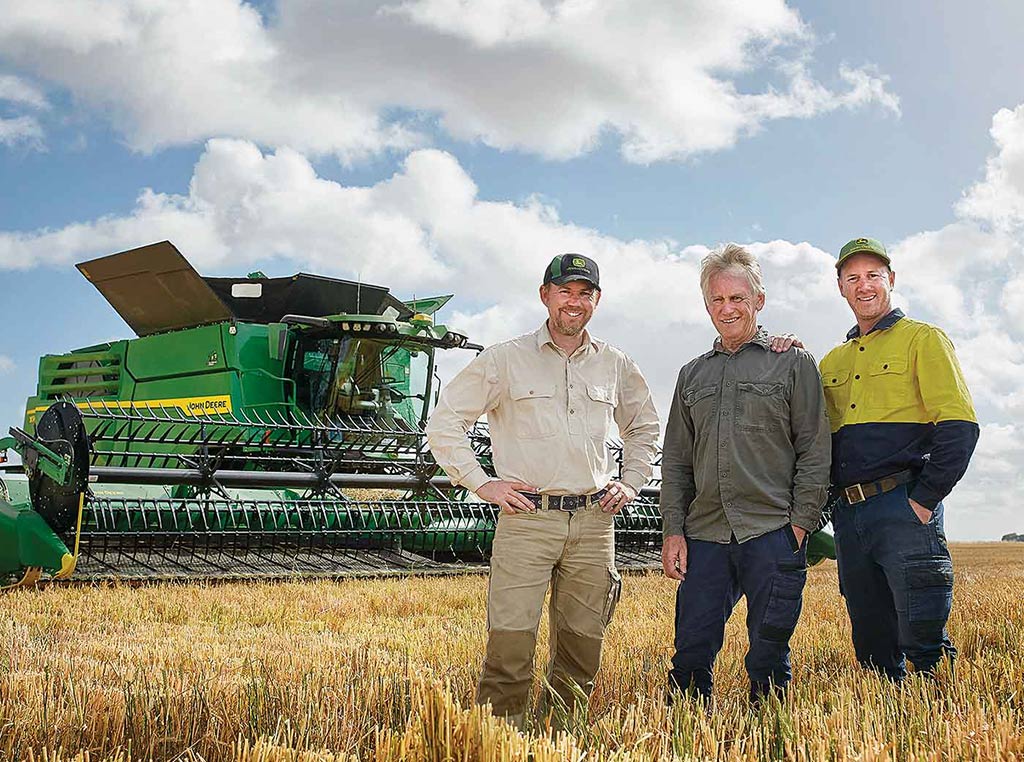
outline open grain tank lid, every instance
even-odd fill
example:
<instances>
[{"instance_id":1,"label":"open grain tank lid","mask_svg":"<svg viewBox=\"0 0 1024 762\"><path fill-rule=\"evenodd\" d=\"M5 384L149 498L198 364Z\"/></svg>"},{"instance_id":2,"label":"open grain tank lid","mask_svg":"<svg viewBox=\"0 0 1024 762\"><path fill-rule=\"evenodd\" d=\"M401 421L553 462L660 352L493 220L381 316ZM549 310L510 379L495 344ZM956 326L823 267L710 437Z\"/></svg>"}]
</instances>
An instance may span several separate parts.
<instances>
[{"instance_id":1,"label":"open grain tank lid","mask_svg":"<svg viewBox=\"0 0 1024 762\"><path fill-rule=\"evenodd\" d=\"M283 278L217 278L200 276L173 244L164 241L80 263L76 266L139 336L230 320L264 323L277 322L285 315L296 314L318 317L337 314L389 314L398 319L408 319L412 311L382 287L302 273Z\"/></svg>"}]
</instances>

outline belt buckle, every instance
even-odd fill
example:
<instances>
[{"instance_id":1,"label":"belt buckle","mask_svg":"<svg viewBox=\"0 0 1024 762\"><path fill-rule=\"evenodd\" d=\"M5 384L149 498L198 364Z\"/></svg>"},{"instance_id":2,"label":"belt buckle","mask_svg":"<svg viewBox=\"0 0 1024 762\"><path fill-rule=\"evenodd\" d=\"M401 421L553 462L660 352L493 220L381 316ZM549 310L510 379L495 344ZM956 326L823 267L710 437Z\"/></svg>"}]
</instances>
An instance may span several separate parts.
<instances>
[{"instance_id":1,"label":"belt buckle","mask_svg":"<svg viewBox=\"0 0 1024 762\"><path fill-rule=\"evenodd\" d=\"M862 502L866 500L863 489L863 485L858 483L844 489L844 493L848 503L852 505Z\"/></svg>"}]
</instances>

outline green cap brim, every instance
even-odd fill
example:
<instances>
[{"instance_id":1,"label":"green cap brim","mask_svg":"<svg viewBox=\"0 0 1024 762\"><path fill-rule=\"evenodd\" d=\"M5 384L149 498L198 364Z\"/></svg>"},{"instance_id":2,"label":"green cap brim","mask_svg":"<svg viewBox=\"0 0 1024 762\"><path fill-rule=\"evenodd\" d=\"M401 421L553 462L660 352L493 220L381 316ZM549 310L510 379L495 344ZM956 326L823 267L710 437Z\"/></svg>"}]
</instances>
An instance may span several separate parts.
<instances>
[{"instance_id":1,"label":"green cap brim","mask_svg":"<svg viewBox=\"0 0 1024 762\"><path fill-rule=\"evenodd\" d=\"M856 254L863 253L867 253L875 256L885 262L886 266L890 266L891 262L890 258L882 243L874 239L866 238L861 237L850 241L842 247L835 265L838 273L844 262Z\"/></svg>"}]
</instances>

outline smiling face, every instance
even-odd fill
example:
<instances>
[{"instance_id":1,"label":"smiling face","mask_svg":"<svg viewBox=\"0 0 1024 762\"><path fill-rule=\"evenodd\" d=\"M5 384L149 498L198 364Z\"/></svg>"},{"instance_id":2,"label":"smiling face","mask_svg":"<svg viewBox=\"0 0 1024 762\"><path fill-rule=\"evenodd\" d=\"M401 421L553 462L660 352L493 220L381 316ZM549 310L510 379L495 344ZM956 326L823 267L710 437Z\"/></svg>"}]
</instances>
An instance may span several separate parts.
<instances>
[{"instance_id":1,"label":"smiling face","mask_svg":"<svg viewBox=\"0 0 1024 762\"><path fill-rule=\"evenodd\" d=\"M883 317L891 311L891 294L895 281L895 275L878 256L868 253L858 253L844 261L838 279L839 290L850 306L856 318L862 335L866 333Z\"/></svg>"},{"instance_id":2,"label":"smiling face","mask_svg":"<svg viewBox=\"0 0 1024 762\"><path fill-rule=\"evenodd\" d=\"M548 309L549 315L548 327L550 332L560 334L567 337L574 337L580 334L591 318L600 298L600 291L587 281L578 280L568 282L562 285L549 284L540 286L540 298Z\"/></svg>"},{"instance_id":3,"label":"smiling face","mask_svg":"<svg viewBox=\"0 0 1024 762\"><path fill-rule=\"evenodd\" d=\"M745 274L728 270L712 275L709 280L706 308L725 348L729 351L734 351L752 338L757 330L757 314L764 307L765 298L764 294L756 294Z\"/></svg>"}]
</instances>

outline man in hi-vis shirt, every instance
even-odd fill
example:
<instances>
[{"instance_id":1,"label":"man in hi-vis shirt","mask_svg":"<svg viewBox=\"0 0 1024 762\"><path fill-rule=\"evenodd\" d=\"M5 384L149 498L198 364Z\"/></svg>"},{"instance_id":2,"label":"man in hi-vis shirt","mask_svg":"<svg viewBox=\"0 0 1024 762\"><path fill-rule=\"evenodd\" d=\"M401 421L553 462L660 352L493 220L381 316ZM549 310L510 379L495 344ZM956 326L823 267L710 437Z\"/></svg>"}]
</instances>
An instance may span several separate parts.
<instances>
[{"instance_id":1,"label":"man in hi-vis shirt","mask_svg":"<svg viewBox=\"0 0 1024 762\"><path fill-rule=\"evenodd\" d=\"M907 657L921 673L933 674L945 654L952 660L956 653L946 628L953 597L953 565L945 537L943 501L966 471L980 433L972 400L950 340L940 328L909 318L891 304L896 275L885 247L873 238L857 238L842 247L836 264L839 289L857 320L842 344L826 354L820 364L832 434L832 481L840 495L833 512L839 580L852 625L852 637L858 662L898 682L905 678Z\"/></svg>"},{"instance_id":2,"label":"man in hi-vis shirt","mask_svg":"<svg viewBox=\"0 0 1024 762\"><path fill-rule=\"evenodd\" d=\"M650 476L660 427L648 385L635 363L621 351L591 336L585 328L601 298L598 266L590 258L575 254L556 255L545 271L539 297L548 310L548 319L537 331L487 348L446 386L426 428L432 455L452 480L501 508L493 543L488 600L488 643L476 701L521 727L531 680L537 632L546 591L551 584L549 684L570 712L579 693L589 696L600 661L602 641L620 593L621 582L614 563L614 515L633 499ZM465 434L485 413L489 422L496 478L489 477L482 468ZM621 481L612 478L616 465L605 446L615 422L624 445Z\"/></svg>"}]
</instances>

